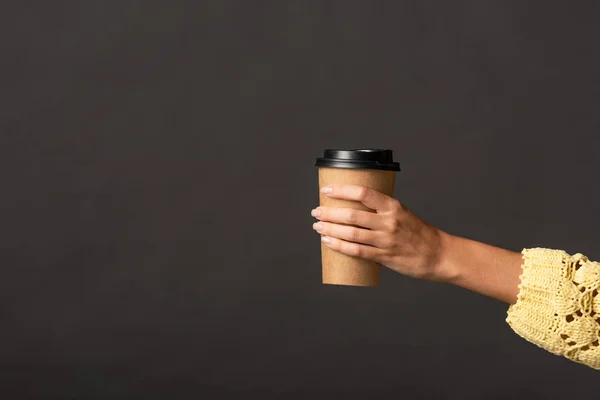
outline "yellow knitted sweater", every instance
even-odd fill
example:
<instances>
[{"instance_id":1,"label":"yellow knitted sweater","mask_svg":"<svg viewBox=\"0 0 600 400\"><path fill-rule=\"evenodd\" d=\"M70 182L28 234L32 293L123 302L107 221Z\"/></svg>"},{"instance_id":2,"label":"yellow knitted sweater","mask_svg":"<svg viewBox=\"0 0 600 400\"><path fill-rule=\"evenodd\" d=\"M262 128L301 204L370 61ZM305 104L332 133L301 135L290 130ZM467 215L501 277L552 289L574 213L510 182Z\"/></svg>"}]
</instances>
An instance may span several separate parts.
<instances>
[{"instance_id":1,"label":"yellow knitted sweater","mask_svg":"<svg viewBox=\"0 0 600 400\"><path fill-rule=\"evenodd\" d=\"M517 334L532 343L550 352L596 369L600 370L600 263L590 260L579 252L571 256L563 250L539 248L522 249L523 261L521 279L517 302L508 308L506 321Z\"/></svg>"}]
</instances>

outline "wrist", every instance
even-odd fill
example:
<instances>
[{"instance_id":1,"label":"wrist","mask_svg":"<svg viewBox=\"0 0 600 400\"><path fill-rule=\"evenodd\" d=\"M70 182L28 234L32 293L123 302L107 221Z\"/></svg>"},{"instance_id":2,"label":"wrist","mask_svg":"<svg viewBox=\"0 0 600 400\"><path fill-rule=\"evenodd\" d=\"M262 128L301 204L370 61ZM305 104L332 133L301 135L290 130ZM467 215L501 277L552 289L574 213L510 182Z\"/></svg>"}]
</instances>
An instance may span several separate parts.
<instances>
[{"instance_id":1,"label":"wrist","mask_svg":"<svg viewBox=\"0 0 600 400\"><path fill-rule=\"evenodd\" d=\"M440 236L438 260L435 269L435 276L434 281L453 284L458 281L463 273L461 270L461 263L457 261L461 249L465 244L461 242L463 238L450 234L441 230L438 230Z\"/></svg>"}]
</instances>

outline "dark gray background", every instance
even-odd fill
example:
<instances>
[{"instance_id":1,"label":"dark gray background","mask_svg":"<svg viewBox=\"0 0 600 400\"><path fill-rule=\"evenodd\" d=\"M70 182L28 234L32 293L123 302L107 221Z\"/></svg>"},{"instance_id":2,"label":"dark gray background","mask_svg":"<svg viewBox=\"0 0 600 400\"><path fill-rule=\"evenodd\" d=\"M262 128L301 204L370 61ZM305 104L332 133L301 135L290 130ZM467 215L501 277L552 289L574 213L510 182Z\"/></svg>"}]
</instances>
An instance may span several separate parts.
<instances>
[{"instance_id":1,"label":"dark gray background","mask_svg":"<svg viewBox=\"0 0 600 400\"><path fill-rule=\"evenodd\" d=\"M144 1L114 0L98 2L57 1L3 2L0 8L0 212L0 391L6 399L165 399L238 397L261 394L262 398L315 398L498 399L526 395L528 399L588 398L598 394L598 372L543 351L517 336L505 323L507 305L459 288L413 280L386 269L377 290L321 285L319 236L311 230L310 209L318 204L316 159L325 148L383 147L392 149L403 170L397 179L395 196L423 219L448 232L517 251L536 246L562 249L600 260L597 231L599 99L598 2L522 1Z\"/></svg>"}]
</instances>

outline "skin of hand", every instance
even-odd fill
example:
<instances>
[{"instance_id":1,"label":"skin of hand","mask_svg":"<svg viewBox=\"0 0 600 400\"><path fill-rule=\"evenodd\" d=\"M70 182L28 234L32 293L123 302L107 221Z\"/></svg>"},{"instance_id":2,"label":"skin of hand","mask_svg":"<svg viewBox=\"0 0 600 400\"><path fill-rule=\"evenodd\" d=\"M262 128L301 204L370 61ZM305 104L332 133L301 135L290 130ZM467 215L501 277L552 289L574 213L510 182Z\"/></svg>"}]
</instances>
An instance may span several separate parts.
<instances>
[{"instance_id":1,"label":"skin of hand","mask_svg":"<svg viewBox=\"0 0 600 400\"><path fill-rule=\"evenodd\" d=\"M446 233L419 218L404 205L394 198L372 189L355 185L332 184L320 190L325 194L334 198L360 202L376 212L363 211L354 209L319 206L311 211L311 215L319 220L312 226L321 236L323 243L333 250L347 255L375 261L406 276L436 282L451 283L509 303L514 303L517 298L519 278L521 270L521 254Z\"/></svg>"},{"instance_id":2,"label":"skin of hand","mask_svg":"<svg viewBox=\"0 0 600 400\"><path fill-rule=\"evenodd\" d=\"M442 232L419 218L397 200L380 192L365 187L353 185L330 185L321 191L334 198L361 202L376 213L353 209L320 206L311 211L311 215L319 220L312 227L320 234L325 245L338 252L355 257L376 261L404 275L419 279L442 281L448 279L440 269L440 258L442 254ZM328 187L332 191L327 193Z\"/></svg>"}]
</instances>

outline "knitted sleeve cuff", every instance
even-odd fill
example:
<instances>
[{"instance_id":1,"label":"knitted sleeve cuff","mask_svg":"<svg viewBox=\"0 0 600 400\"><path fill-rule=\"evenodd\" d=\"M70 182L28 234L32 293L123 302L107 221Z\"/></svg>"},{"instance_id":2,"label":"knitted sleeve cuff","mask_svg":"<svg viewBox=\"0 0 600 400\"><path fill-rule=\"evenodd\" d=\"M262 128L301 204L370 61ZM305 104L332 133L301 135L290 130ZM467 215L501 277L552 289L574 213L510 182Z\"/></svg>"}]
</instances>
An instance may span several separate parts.
<instances>
[{"instance_id":1,"label":"knitted sleeve cuff","mask_svg":"<svg viewBox=\"0 0 600 400\"><path fill-rule=\"evenodd\" d=\"M552 353L586 365L595 369L600 369L600 263L591 261L579 252L572 256L562 250L539 248L522 249L523 261L521 279L517 301L508 308L506 321L517 334L532 343Z\"/></svg>"}]
</instances>

